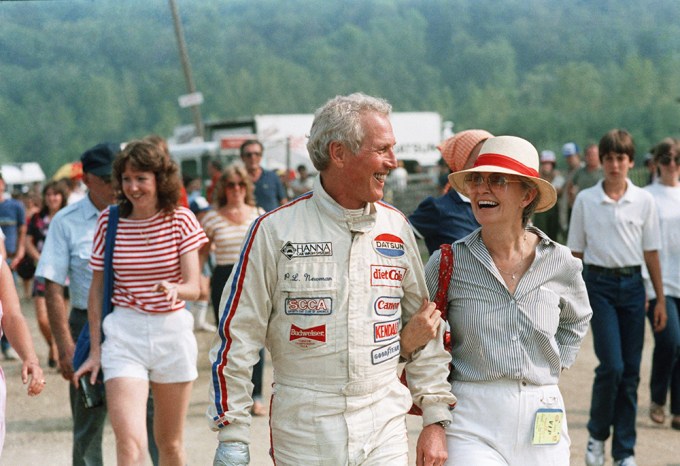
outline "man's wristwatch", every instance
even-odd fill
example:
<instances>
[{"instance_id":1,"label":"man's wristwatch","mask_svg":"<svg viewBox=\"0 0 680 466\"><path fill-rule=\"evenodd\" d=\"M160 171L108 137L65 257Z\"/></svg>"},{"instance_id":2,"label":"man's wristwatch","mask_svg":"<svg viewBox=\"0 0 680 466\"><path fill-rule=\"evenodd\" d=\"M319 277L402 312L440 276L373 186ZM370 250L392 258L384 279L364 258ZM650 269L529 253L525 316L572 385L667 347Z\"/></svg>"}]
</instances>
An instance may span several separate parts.
<instances>
[{"instance_id":1,"label":"man's wristwatch","mask_svg":"<svg viewBox=\"0 0 680 466\"><path fill-rule=\"evenodd\" d=\"M448 428L448 427L451 423L451 421L449 420L442 420L435 423L441 425L444 429Z\"/></svg>"}]
</instances>

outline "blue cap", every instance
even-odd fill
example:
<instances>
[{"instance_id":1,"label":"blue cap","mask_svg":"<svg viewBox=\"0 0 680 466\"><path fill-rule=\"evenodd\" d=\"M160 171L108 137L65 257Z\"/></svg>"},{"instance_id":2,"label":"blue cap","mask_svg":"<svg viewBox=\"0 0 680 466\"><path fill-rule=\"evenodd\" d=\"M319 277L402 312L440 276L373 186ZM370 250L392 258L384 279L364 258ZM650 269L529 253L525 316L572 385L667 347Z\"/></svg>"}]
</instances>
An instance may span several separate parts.
<instances>
[{"instance_id":1,"label":"blue cap","mask_svg":"<svg viewBox=\"0 0 680 466\"><path fill-rule=\"evenodd\" d=\"M564 144L562 148L562 153L564 157L568 157L577 154L581 153L580 152L578 145L574 142L569 142L565 144Z\"/></svg>"}]
</instances>

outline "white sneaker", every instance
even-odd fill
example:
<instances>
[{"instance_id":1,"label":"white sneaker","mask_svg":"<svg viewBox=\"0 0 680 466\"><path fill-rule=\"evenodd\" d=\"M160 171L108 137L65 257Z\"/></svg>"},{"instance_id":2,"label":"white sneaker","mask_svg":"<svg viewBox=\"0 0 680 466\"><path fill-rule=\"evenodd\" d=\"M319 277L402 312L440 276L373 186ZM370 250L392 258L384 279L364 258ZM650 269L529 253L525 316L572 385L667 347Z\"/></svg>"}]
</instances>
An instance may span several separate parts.
<instances>
[{"instance_id":1,"label":"white sneaker","mask_svg":"<svg viewBox=\"0 0 680 466\"><path fill-rule=\"evenodd\" d=\"M614 466L637 466L634 456L630 456L625 458L614 462Z\"/></svg>"},{"instance_id":2,"label":"white sneaker","mask_svg":"<svg viewBox=\"0 0 680 466\"><path fill-rule=\"evenodd\" d=\"M586 466L603 466L605 461L604 452L604 441L600 441L595 439L590 436L588 442L586 451L585 460ZM635 466L634 461L632 466Z\"/></svg>"}]
</instances>

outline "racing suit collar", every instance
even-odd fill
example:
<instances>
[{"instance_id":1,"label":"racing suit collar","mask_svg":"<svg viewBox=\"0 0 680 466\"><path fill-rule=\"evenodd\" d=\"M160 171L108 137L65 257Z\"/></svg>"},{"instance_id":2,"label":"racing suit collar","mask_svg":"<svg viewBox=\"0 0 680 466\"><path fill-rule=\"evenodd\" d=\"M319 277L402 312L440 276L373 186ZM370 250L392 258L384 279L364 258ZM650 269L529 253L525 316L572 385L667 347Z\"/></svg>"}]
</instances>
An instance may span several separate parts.
<instances>
[{"instance_id":1,"label":"racing suit collar","mask_svg":"<svg viewBox=\"0 0 680 466\"><path fill-rule=\"evenodd\" d=\"M316 203L320 211L327 215L332 219L339 222L346 222L350 231L354 233L364 233L372 230L375 224L377 210L374 203L367 203L363 210L363 213L358 214L357 210L346 209L337 203L324 189L321 182L321 177L317 176L314 182L314 195L313 199Z\"/></svg>"}]
</instances>

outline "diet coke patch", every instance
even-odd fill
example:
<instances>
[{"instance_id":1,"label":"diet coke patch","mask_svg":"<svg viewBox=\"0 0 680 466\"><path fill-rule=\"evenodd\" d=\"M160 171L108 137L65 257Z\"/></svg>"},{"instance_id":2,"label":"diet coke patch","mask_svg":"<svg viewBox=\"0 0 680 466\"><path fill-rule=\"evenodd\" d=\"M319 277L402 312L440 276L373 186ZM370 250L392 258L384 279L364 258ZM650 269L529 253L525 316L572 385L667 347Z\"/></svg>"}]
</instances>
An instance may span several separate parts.
<instances>
[{"instance_id":1,"label":"diet coke patch","mask_svg":"<svg viewBox=\"0 0 680 466\"><path fill-rule=\"evenodd\" d=\"M405 253L405 246L403 240L399 237L392 234L383 233L374 238L373 243L374 248L377 253L385 257L394 258L403 256Z\"/></svg>"},{"instance_id":2,"label":"diet coke patch","mask_svg":"<svg viewBox=\"0 0 680 466\"><path fill-rule=\"evenodd\" d=\"M301 328L293 324L292 323L290 330L290 342L302 349L309 349L325 345L326 341L326 326L325 324L309 328Z\"/></svg>"}]
</instances>

